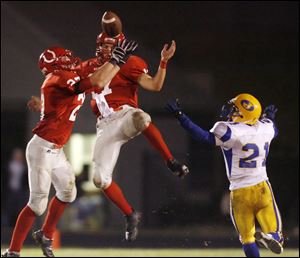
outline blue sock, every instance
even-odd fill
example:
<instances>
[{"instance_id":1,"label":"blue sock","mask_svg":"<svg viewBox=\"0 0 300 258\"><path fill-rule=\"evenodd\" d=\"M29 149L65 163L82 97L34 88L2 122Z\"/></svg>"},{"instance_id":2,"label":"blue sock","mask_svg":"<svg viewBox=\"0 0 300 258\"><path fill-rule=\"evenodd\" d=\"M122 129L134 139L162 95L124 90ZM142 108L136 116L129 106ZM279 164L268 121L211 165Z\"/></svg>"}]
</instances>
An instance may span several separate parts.
<instances>
[{"instance_id":1,"label":"blue sock","mask_svg":"<svg viewBox=\"0 0 300 258\"><path fill-rule=\"evenodd\" d=\"M260 257L259 249L258 248L256 244L257 243L250 243L248 244L243 244L243 248L244 252L246 255L246 257Z\"/></svg>"}]
</instances>

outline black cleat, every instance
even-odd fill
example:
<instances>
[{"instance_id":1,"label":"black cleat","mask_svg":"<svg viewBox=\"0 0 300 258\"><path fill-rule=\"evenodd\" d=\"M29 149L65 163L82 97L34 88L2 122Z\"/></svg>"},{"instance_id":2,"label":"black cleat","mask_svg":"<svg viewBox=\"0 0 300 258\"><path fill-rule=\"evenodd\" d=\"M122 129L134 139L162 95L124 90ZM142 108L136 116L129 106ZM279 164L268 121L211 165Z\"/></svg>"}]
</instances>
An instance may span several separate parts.
<instances>
[{"instance_id":1,"label":"black cleat","mask_svg":"<svg viewBox=\"0 0 300 258\"><path fill-rule=\"evenodd\" d=\"M20 253L12 251L9 251L8 249L3 253L2 253L1 257L20 257Z\"/></svg>"},{"instance_id":2,"label":"black cleat","mask_svg":"<svg viewBox=\"0 0 300 258\"><path fill-rule=\"evenodd\" d=\"M184 178L189 172L189 170L187 166L183 164L180 164L176 159L172 159L172 160L167 161L167 166L174 174L180 178Z\"/></svg>"},{"instance_id":3,"label":"black cleat","mask_svg":"<svg viewBox=\"0 0 300 258\"><path fill-rule=\"evenodd\" d=\"M44 255L47 257L55 257L52 250L52 244L53 240L45 238L43 233L42 230L38 230L33 233L32 236L37 244L41 247L42 250Z\"/></svg>"},{"instance_id":4,"label":"black cleat","mask_svg":"<svg viewBox=\"0 0 300 258\"><path fill-rule=\"evenodd\" d=\"M130 242L136 240L138 233L138 224L140 223L141 217L141 213L136 211L133 211L133 213L131 215L125 216L126 220L126 226L125 239Z\"/></svg>"},{"instance_id":5,"label":"black cleat","mask_svg":"<svg viewBox=\"0 0 300 258\"><path fill-rule=\"evenodd\" d=\"M283 252L283 248L281 244L271 236L262 232L256 232L254 235L255 239L258 243L259 245L264 247L268 249L274 253L279 254L280 254Z\"/></svg>"}]
</instances>

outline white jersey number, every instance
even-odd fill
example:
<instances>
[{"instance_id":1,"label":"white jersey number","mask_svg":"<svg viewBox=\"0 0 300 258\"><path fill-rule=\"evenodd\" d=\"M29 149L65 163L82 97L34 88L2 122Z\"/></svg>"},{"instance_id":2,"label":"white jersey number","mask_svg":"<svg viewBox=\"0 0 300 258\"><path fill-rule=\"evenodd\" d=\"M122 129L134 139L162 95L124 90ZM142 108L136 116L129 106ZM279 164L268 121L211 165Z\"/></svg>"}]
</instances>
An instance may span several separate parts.
<instances>
[{"instance_id":1,"label":"white jersey number","mask_svg":"<svg viewBox=\"0 0 300 258\"><path fill-rule=\"evenodd\" d=\"M74 122L76 119L77 114L83 103L85 99L85 93L81 93L80 95L79 93L77 100L82 102L80 103L82 104L77 105L73 110L71 113L70 118L69 116L69 120Z\"/></svg>"},{"instance_id":2,"label":"white jersey number","mask_svg":"<svg viewBox=\"0 0 300 258\"><path fill-rule=\"evenodd\" d=\"M83 103L85 98L85 93L82 93L78 95L78 99L76 100L81 101L81 104L80 104L74 108L70 115L69 120L74 122L76 119L77 114ZM75 76L77 77L74 77L74 79L70 79L66 82L71 86L74 86L76 83L80 81L80 77L79 76Z\"/></svg>"}]
</instances>

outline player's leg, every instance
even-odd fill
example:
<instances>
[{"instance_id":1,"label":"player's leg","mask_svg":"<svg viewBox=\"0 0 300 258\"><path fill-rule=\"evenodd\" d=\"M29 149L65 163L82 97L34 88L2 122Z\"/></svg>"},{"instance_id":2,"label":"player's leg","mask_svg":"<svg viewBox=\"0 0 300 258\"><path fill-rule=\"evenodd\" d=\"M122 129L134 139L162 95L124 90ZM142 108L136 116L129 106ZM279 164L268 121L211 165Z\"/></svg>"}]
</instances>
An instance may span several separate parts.
<instances>
[{"instance_id":1,"label":"player's leg","mask_svg":"<svg viewBox=\"0 0 300 258\"><path fill-rule=\"evenodd\" d=\"M171 153L159 130L151 121L151 119L149 115L149 119L147 119L144 124L145 125L143 130L142 131L143 135L146 137L149 142L160 154L166 163L167 167L174 173L179 175L183 175L183 176L189 172L189 171L186 165L180 164L174 157ZM141 113L142 112L136 112L137 116L139 116L144 117L143 113L146 114L145 112Z\"/></svg>"},{"instance_id":2,"label":"player's leg","mask_svg":"<svg viewBox=\"0 0 300 258\"><path fill-rule=\"evenodd\" d=\"M116 182L112 181L112 174L119 155L120 149L123 144L140 133L133 125L132 121L132 112L129 112L134 108L128 108L128 107L123 110L118 112L110 122L100 121L97 124L97 128L98 132L94 150L93 162L94 164L94 174L93 178L94 184L104 192L107 198L111 200L124 214L126 221L126 228L125 239L129 241L135 240L138 232L137 227L140 221L141 214L133 209L126 199L121 189Z\"/></svg>"},{"instance_id":3,"label":"player's leg","mask_svg":"<svg viewBox=\"0 0 300 258\"><path fill-rule=\"evenodd\" d=\"M251 189L245 188L233 190L230 195L230 213L232 221L236 229L239 234L241 243L242 243L244 252L247 257L260 257L259 250L255 242L254 234L255 232L255 219L253 205L251 197Z\"/></svg>"},{"instance_id":4,"label":"player's leg","mask_svg":"<svg viewBox=\"0 0 300 258\"><path fill-rule=\"evenodd\" d=\"M56 191L56 196L52 198L49 205L47 214L43 225L41 229L33 233L33 237L37 243L41 248L43 252L46 257L53 257L52 246L53 238L56 227L67 205L75 200L76 196L75 176L72 168L69 162L68 162L62 149L60 149L57 154L53 154L53 169L51 175L52 182Z\"/></svg>"},{"instance_id":5,"label":"player's leg","mask_svg":"<svg viewBox=\"0 0 300 258\"><path fill-rule=\"evenodd\" d=\"M121 146L129 139L123 139L121 131L121 124L120 119L116 119L109 123L105 121L100 120L97 124L97 136L94 148L93 157L93 181L96 187L101 189L105 193L106 197L114 203L124 214L124 215L128 215L132 213L132 208L127 201L124 196L122 191L116 182L112 181L112 174L118 158Z\"/></svg>"},{"instance_id":6,"label":"player's leg","mask_svg":"<svg viewBox=\"0 0 300 258\"><path fill-rule=\"evenodd\" d=\"M142 132L152 146L159 152L162 157L166 162L170 160L174 159L174 158L164 140L158 128L150 121L148 124L148 126L146 126Z\"/></svg>"},{"instance_id":7,"label":"player's leg","mask_svg":"<svg viewBox=\"0 0 300 258\"><path fill-rule=\"evenodd\" d=\"M51 183L51 179L47 170L42 168L42 166L47 167L47 154L44 148L40 144L39 140L34 136L33 139L28 143L26 151L26 156L28 167L28 176L30 193L29 202L25 207L20 213L17 220L13 233L9 249L9 251L17 252L18 253L21 249L31 227L35 220L36 216L42 215L46 209L47 205L48 199Z\"/></svg>"},{"instance_id":8,"label":"player's leg","mask_svg":"<svg viewBox=\"0 0 300 258\"><path fill-rule=\"evenodd\" d=\"M273 252L278 254L282 253L283 249L282 245L284 240L282 234L282 225L281 216L274 197L271 186L269 182L266 181L261 184L260 195L259 210L256 215L256 217L261 227L262 232L256 232L255 237L258 243L269 249Z\"/></svg>"},{"instance_id":9,"label":"player's leg","mask_svg":"<svg viewBox=\"0 0 300 258\"><path fill-rule=\"evenodd\" d=\"M56 229L56 226L66 207L70 203L74 201L76 197L77 191L75 183L75 175L73 169L70 164L67 160L62 149L58 158L58 165L52 171L51 177L53 185L56 191L56 195L52 199L49 206L47 215L42 229L46 237L53 240L53 236Z\"/></svg>"},{"instance_id":10,"label":"player's leg","mask_svg":"<svg viewBox=\"0 0 300 258\"><path fill-rule=\"evenodd\" d=\"M124 124L123 129L124 133L130 137L133 137L137 135L142 132L143 134L148 140L153 147L158 151L165 161L169 169L175 174L180 177L185 176L189 171L188 167L180 163L174 158L164 140L158 128L151 122L151 118L149 114L140 109L130 109L129 113L132 119L128 119L126 123Z\"/></svg>"}]
</instances>

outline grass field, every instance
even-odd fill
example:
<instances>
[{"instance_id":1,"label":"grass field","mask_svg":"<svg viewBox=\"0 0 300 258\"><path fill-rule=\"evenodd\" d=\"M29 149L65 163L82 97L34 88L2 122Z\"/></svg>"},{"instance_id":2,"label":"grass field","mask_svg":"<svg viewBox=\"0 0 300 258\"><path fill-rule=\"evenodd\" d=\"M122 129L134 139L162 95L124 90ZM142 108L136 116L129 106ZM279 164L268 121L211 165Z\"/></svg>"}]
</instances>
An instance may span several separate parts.
<instances>
[{"instance_id":1,"label":"grass field","mask_svg":"<svg viewBox=\"0 0 300 258\"><path fill-rule=\"evenodd\" d=\"M243 257L244 255L242 249L175 249L136 249L114 248L101 248L97 249L87 248L88 249L80 248L62 248L54 251L56 257ZM282 255L277 255L270 252L266 250L261 250L261 257L299 257L299 249L285 249ZM42 254L40 249L34 248L24 248L21 253L21 256L26 257L41 257Z\"/></svg>"}]
</instances>

